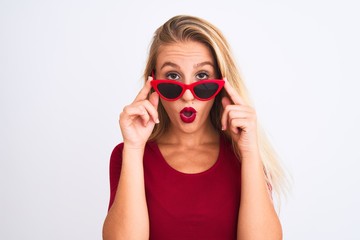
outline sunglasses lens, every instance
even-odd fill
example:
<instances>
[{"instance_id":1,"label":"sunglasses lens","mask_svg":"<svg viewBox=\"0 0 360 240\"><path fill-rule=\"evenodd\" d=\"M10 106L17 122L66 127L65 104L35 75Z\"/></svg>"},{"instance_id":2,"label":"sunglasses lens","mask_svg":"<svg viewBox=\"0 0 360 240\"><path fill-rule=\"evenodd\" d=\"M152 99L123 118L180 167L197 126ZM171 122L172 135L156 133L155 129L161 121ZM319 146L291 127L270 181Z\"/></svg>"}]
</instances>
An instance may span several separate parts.
<instances>
[{"instance_id":1,"label":"sunglasses lens","mask_svg":"<svg viewBox=\"0 0 360 240\"><path fill-rule=\"evenodd\" d=\"M182 91L182 87L178 85L170 83L161 83L160 85L159 83L157 87L160 94L169 99L174 99L180 96L180 95Z\"/></svg>"},{"instance_id":2,"label":"sunglasses lens","mask_svg":"<svg viewBox=\"0 0 360 240\"><path fill-rule=\"evenodd\" d=\"M207 99L212 97L217 91L219 89L219 85L216 83L203 83L205 84L200 84L194 87L194 91L197 96L198 97L203 99Z\"/></svg>"}]
</instances>

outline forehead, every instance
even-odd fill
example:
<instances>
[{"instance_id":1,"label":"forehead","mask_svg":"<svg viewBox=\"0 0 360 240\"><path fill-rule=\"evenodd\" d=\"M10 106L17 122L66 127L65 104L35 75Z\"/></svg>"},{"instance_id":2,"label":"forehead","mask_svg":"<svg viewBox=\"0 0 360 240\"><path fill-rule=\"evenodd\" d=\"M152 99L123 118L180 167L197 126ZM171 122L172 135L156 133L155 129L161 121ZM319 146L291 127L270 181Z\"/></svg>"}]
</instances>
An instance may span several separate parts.
<instances>
[{"instance_id":1,"label":"forehead","mask_svg":"<svg viewBox=\"0 0 360 240\"><path fill-rule=\"evenodd\" d=\"M180 65L181 64L189 63L194 64L200 63L205 61L209 62L214 63L214 57L209 47L202 43L194 41L186 41L188 42L172 43L174 44L163 45L159 47L158 55L157 60L157 64L156 62L157 67L168 61L175 62Z\"/></svg>"}]
</instances>

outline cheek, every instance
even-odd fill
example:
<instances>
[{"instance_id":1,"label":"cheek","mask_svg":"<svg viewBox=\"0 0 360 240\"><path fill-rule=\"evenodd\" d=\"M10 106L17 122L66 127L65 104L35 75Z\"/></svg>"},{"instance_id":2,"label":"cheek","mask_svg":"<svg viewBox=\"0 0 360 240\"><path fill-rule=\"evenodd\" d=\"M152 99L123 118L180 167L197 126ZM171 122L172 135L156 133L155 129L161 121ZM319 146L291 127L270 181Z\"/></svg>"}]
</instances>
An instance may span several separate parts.
<instances>
[{"instance_id":1,"label":"cheek","mask_svg":"<svg viewBox=\"0 0 360 240\"><path fill-rule=\"evenodd\" d=\"M175 102L171 102L164 100L160 99L162 105L168 115L170 115L176 113L176 107L174 103Z\"/></svg>"},{"instance_id":2,"label":"cheek","mask_svg":"<svg viewBox=\"0 0 360 240\"><path fill-rule=\"evenodd\" d=\"M211 101L206 101L206 103L204 107L204 108L207 112L211 112L210 111L214 103L214 100L209 100Z\"/></svg>"}]
</instances>

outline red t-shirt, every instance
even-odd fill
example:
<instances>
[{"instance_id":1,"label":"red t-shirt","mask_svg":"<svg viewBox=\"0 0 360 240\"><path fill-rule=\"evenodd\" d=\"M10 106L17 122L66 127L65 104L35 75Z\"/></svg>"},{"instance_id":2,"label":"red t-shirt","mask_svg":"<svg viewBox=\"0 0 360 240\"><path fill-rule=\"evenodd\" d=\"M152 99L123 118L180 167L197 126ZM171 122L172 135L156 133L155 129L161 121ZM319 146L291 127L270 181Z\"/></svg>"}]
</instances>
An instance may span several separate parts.
<instances>
[{"instance_id":1,"label":"red t-shirt","mask_svg":"<svg viewBox=\"0 0 360 240\"><path fill-rule=\"evenodd\" d=\"M203 172L194 174L188 174L180 172L171 167L165 160L155 142L147 142L144 154L144 173L146 197L148 207L150 223L150 239L157 240L185 240L197 239L216 240L236 239L238 213L240 201L240 164L231 147L231 143L221 136L219 156L215 164L209 169ZM110 208L114 200L121 171L123 142L115 147L112 153L110 161L110 181L111 193L109 207Z\"/></svg>"}]
</instances>

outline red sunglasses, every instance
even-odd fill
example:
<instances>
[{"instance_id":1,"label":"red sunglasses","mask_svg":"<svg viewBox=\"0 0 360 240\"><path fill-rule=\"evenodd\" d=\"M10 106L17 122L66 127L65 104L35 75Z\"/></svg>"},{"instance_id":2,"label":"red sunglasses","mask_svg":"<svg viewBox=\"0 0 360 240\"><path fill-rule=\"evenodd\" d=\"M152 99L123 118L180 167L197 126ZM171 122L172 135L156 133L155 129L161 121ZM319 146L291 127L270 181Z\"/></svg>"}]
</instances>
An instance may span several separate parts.
<instances>
[{"instance_id":1,"label":"red sunglasses","mask_svg":"<svg viewBox=\"0 0 360 240\"><path fill-rule=\"evenodd\" d=\"M151 84L154 89L159 95L163 99L169 101L174 101L179 99L184 94L187 89L189 89L195 98L202 101L206 101L211 99L215 97L220 91L223 87L225 82L221 79L209 79L205 80L201 80L188 85L174 80L151 80Z\"/></svg>"}]
</instances>

